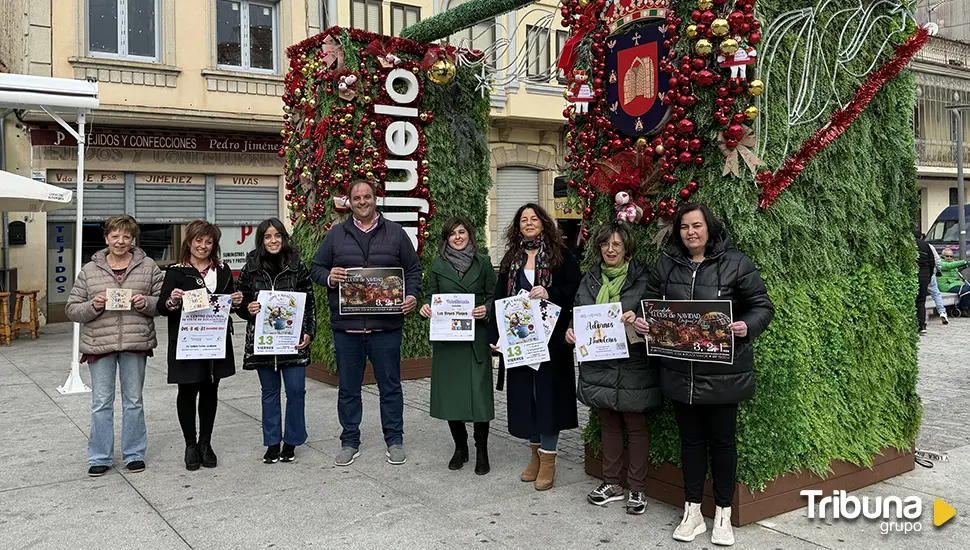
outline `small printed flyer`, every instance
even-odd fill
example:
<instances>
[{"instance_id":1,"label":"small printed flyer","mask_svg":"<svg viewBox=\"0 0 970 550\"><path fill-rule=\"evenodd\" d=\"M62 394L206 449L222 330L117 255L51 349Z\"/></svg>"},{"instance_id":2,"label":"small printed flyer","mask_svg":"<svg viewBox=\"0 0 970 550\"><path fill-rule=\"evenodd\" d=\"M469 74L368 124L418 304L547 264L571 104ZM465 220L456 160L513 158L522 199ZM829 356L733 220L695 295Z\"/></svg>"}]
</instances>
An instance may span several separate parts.
<instances>
[{"instance_id":1,"label":"small printed flyer","mask_svg":"<svg viewBox=\"0 0 970 550\"><path fill-rule=\"evenodd\" d=\"M131 289L109 288L105 290L107 299L105 309L111 311L115 311L130 310L132 293Z\"/></svg>"},{"instance_id":2,"label":"small printed flyer","mask_svg":"<svg viewBox=\"0 0 970 550\"><path fill-rule=\"evenodd\" d=\"M475 341L475 323L472 315L475 305L475 294L433 294L431 302L431 309L432 313L430 329L430 341Z\"/></svg>"},{"instance_id":3,"label":"small printed flyer","mask_svg":"<svg viewBox=\"0 0 970 550\"><path fill-rule=\"evenodd\" d=\"M647 355L702 362L733 363L734 335L729 325L733 322L731 301L677 301L643 300L642 305L644 317L650 327L647 339Z\"/></svg>"},{"instance_id":4,"label":"small printed flyer","mask_svg":"<svg viewBox=\"0 0 970 550\"><path fill-rule=\"evenodd\" d=\"M255 318L254 347L254 355L277 355L298 354L296 347L302 340L302 325L307 294L302 292L260 291L256 297L261 307Z\"/></svg>"},{"instance_id":5,"label":"small printed flyer","mask_svg":"<svg viewBox=\"0 0 970 550\"><path fill-rule=\"evenodd\" d=\"M404 272L403 268L352 268L347 270L348 274L347 279L339 284L339 311L340 315L365 314L402 314L404 302L406 297L405 290Z\"/></svg>"},{"instance_id":6,"label":"small printed flyer","mask_svg":"<svg viewBox=\"0 0 970 550\"><path fill-rule=\"evenodd\" d=\"M541 321L539 309L539 300L531 300L523 296L515 296L495 302L496 318L499 328L499 346L503 354L506 368L537 365L550 359L544 325Z\"/></svg>"},{"instance_id":7,"label":"small printed flyer","mask_svg":"<svg viewBox=\"0 0 970 550\"><path fill-rule=\"evenodd\" d=\"M190 312L183 309L181 313L177 343L176 360L185 360L221 359L225 358L229 316L231 305L231 295L209 295L209 305L204 309Z\"/></svg>"},{"instance_id":8,"label":"small printed flyer","mask_svg":"<svg viewBox=\"0 0 970 550\"><path fill-rule=\"evenodd\" d=\"M206 288L202 288L186 291L182 294L182 310L185 312L194 312L204 310L210 308L210 296Z\"/></svg>"},{"instance_id":9,"label":"small printed flyer","mask_svg":"<svg viewBox=\"0 0 970 550\"><path fill-rule=\"evenodd\" d=\"M576 338L576 353L578 362L589 362L625 358L629 357L625 327L620 320L622 313L622 304L617 303L583 306L574 307L574 320L573 325Z\"/></svg>"}]
</instances>

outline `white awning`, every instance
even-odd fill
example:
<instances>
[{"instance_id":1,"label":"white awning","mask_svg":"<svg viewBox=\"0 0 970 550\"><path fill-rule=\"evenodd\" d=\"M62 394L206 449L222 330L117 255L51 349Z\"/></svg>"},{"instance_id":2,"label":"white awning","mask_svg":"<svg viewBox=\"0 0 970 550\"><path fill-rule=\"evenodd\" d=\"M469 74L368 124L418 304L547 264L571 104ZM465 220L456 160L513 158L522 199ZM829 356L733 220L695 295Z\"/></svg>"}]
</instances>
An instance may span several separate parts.
<instances>
[{"instance_id":1,"label":"white awning","mask_svg":"<svg viewBox=\"0 0 970 550\"><path fill-rule=\"evenodd\" d=\"M30 179L19 175L4 171L0 171L0 211L13 212L44 212L70 206L72 202L72 191Z\"/></svg>"}]
</instances>

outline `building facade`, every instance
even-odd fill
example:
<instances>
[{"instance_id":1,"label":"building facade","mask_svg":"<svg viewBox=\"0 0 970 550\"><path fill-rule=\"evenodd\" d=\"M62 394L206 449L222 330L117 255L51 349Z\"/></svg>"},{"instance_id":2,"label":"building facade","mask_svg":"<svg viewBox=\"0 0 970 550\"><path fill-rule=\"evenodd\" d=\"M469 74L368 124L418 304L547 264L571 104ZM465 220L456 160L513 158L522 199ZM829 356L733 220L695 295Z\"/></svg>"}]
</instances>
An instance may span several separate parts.
<instances>
[{"instance_id":1,"label":"building facade","mask_svg":"<svg viewBox=\"0 0 970 550\"><path fill-rule=\"evenodd\" d=\"M105 246L100 224L111 215L128 212L142 224L141 246L160 263L176 262L183 227L194 218L220 224L223 255L236 269L253 245L253 225L270 216L287 219L281 160L277 156L282 119L283 78L288 64L285 48L334 24L397 36L405 27L449 7L447 0L394 1L364 0L45 0L0 0L0 60L14 73L98 80L101 106L89 116L84 180L83 259ZM450 38L451 43L485 50L504 39L512 44L491 56L494 73L491 134L493 191L490 195L487 238L493 257L501 254L500 234L522 202L535 201L554 211L554 182L562 167L564 89L552 71L565 33L540 22L558 10L552 2L544 0L531 7L496 18ZM9 213L10 221L26 224L26 242L9 247L10 267L16 270L16 287L39 289L43 318L64 321L63 306L71 289L76 209L68 208L46 214ZM70 189L76 189L76 143L42 112L15 112L3 119L7 170ZM576 213L559 208L565 227L575 223Z\"/></svg>"}]
</instances>

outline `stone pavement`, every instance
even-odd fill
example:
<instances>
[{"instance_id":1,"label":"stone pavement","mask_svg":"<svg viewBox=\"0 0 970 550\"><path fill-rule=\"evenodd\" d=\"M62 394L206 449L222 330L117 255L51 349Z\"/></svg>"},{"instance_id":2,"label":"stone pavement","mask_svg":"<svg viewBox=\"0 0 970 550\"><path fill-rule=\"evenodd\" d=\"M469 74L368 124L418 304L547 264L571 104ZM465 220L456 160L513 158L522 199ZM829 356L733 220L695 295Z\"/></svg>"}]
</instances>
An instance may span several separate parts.
<instances>
[{"instance_id":1,"label":"stone pavement","mask_svg":"<svg viewBox=\"0 0 970 550\"><path fill-rule=\"evenodd\" d=\"M365 391L362 456L350 467L335 467L332 458L339 445L335 409L336 389L311 380L307 388L308 445L298 449L297 463L262 465L259 386L255 373L241 371L223 383L213 445L219 456L219 468L188 473L182 464L183 444L175 412L176 387L166 384L164 343L149 362L144 395L149 441L146 472L131 475L114 469L101 479L86 477L86 440L89 427L90 394L62 396L56 391L69 372L70 324L46 326L37 342L21 339L0 351L0 549L41 548L379 548L383 549L472 548L711 548L709 533L688 544L672 541L669 535L681 516L678 509L652 500L644 516L626 516L620 502L604 508L587 505L584 496L597 482L584 474L578 429L564 436L555 489L540 494L517 478L530 453L526 445L504 432L504 403L499 403L490 441L491 474L476 477L472 463L455 473L445 467L453 449L446 424L428 417L428 380L405 382L406 466L387 465L380 434L376 387ZM920 533L880 535L880 524L864 520L808 520L805 508L736 530L738 549L905 548L961 549L970 547L968 521L959 515L970 513L970 382L966 373L970 320L957 318L944 328L934 318L929 335L922 337L920 389L926 414L918 446L948 452L951 459L854 493L859 496L920 496L924 504ZM939 496L958 509L958 516L942 529L932 527L932 500ZM116 400L116 445L120 446L120 407Z\"/></svg>"}]
</instances>

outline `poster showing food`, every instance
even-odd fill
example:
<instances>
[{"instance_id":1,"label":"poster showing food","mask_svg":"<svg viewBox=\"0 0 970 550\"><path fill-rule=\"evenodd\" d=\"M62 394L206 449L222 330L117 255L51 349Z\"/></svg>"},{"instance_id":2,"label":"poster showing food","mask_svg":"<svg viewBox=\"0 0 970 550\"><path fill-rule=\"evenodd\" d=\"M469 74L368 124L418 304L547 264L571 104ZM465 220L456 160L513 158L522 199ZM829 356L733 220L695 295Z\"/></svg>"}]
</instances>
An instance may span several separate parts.
<instances>
[{"instance_id":1,"label":"poster showing food","mask_svg":"<svg viewBox=\"0 0 970 550\"><path fill-rule=\"evenodd\" d=\"M541 321L538 300L530 299L521 295L495 301L496 318L499 329L499 348L503 355L506 369L528 365L536 370L541 363L550 359L544 325Z\"/></svg>"},{"instance_id":2,"label":"poster showing food","mask_svg":"<svg viewBox=\"0 0 970 550\"><path fill-rule=\"evenodd\" d=\"M346 279L339 284L338 292L339 296L339 314L344 315L367 314L402 314L404 302L406 297L403 268L350 268Z\"/></svg>"},{"instance_id":3,"label":"poster showing food","mask_svg":"<svg viewBox=\"0 0 970 550\"><path fill-rule=\"evenodd\" d=\"M730 326L733 321L732 305L730 301L681 301L643 300L642 305L643 315L650 327L647 337L647 351L649 356L664 357L684 360L733 364L734 336Z\"/></svg>"},{"instance_id":4,"label":"poster showing food","mask_svg":"<svg viewBox=\"0 0 970 550\"><path fill-rule=\"evenodd\" d=\"M298 292L268 291L260 291L257 298L261 308L255 319L254 350L254 355L285 355L298 353L296 346L302 342L302 327L306 297L306 293Z\"/></svg>"}]
</instances>

